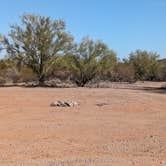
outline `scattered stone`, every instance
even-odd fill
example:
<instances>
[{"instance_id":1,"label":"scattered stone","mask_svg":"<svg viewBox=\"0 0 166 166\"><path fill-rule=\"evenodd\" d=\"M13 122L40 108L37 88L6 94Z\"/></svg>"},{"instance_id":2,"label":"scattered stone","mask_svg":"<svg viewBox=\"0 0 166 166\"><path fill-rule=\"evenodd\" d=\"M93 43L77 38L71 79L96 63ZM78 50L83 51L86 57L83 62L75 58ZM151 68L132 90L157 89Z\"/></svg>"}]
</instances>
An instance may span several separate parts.
<instances>
[{"instance_id":1,"label":"scattered stone","mask_svg":"<svg viewBox=\"0 0 166 166\"><path fill-rule=\"evenodd\" d=\"M110 103L97 103L96 105L100 107L107 105L110 105Z\"/></svg>"},{"instance_id":2,"label":"scattered stone","mask_svg":"<svg viewBox=\"0 0 166 166\"><path fill-rule=\"evenodd\" d=\"M51 105L49 106L54 107L73 107L79 105L77 102L72 102L62 101L59 101L51 103Z\"/></svg>"}]
</instances>

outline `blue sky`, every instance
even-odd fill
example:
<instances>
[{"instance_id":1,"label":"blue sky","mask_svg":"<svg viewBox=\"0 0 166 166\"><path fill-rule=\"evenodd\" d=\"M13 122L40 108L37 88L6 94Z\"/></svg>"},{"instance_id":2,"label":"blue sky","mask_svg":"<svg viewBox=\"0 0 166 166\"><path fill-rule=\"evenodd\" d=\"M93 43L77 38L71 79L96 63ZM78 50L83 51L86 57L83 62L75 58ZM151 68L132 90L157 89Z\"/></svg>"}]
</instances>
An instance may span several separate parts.
<instances>
[{"instance_id":1,"label":"blue sky","mask_svg":"<svg viewBox=\"0 0 166 166\"><path fill-rule=\"evenodd\" d=\"M107 43L109 47L117 52L119 57L122 58L128 57L128 55L131 51L135 51L137 49L145 49L149 51L155 51L159 53L162 58L166 58L166 0L1 0L0 21L0 33L7 34L9 30L9 26L14 23L20 23L20 16L25 13L31 13L40 15L49 16L54 19L58 19L61 18L65 20L67 25L67 30L71 32L75 37L76 41L80 41L82 37L87 36L93 39L99 39Z\"/></svg>"}]
</instances>

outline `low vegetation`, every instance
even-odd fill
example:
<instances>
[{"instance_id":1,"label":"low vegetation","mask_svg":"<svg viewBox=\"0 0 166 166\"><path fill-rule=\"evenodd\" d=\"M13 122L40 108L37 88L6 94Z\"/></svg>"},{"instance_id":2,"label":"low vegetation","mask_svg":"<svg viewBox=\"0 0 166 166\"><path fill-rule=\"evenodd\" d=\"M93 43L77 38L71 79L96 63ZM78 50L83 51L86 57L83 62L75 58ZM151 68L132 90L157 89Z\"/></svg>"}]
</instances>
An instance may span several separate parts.
<instances>
[{"instance_id":1,"label":"low vegetation","mask_svg":"<svg viewBox=\"0 0 166 166\"><path fill-rule=\"evenodd\" d=\"M74 37L66 31L65 21L61 20L51 20L49 17L37 16L29 14L22 16L22 24L12 26L8 36L0 35L0 50L5 54L4 58L0 60L0 85L9 82L19 82L38 81L39 85L43 85L48 79L58 77L63 80L67 79L82 87L90 81L106 80L113 81L121 81L134 82L138 80L147 81L145 80L156 81L166 81L166 60L161 60L158 54L154 52L150 52L142 50L137 50L134 52L130 53L129 58L120 61L114 51L108 48L108 47L103 41L95 41L86 37L79 43L74 43Z\"/></svg>"}]
</instances>

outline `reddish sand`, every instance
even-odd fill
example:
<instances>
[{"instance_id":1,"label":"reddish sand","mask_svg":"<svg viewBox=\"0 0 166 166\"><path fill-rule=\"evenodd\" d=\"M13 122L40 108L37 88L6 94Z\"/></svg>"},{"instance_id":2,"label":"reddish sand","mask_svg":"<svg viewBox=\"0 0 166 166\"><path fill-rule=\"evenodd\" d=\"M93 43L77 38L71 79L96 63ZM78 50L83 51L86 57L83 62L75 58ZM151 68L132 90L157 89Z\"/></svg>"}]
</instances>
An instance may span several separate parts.
<instances>
[{"instance_id":1,"label":"reddish sand","mask_svg":"<svg viewBox=\"0 0 166 166\"><path fill-rule=\"evenodd\" d=\"M95 165L96 166L166 166L166 93L162 93L157 91L150 91L126 89L90 89L86 88L66 89L40 88L0 88L0 166L21 166L25 165L32 166L52 166L56 165L73 166ZM71 108L64 108L50 107L50 103L59 100L77 101L81 105ZM96 104L106 103L108 105L98 106Z\"/></svg>"}]
</instances>

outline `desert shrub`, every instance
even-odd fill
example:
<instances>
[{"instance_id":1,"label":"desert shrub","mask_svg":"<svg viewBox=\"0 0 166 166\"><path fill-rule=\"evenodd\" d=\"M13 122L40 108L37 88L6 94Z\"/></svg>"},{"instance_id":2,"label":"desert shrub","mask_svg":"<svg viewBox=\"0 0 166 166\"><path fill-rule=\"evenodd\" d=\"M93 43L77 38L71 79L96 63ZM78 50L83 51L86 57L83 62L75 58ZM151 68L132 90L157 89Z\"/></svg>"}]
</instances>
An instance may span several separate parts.
<instances>
[{"instance_id":1,"label":"desert shrub","mask_svg":"<svg viewBox=\"0 0 166 166\"><path fill-rule=\"evenodd\" d=\"M166 60L164 59L162 60L160 60L159 63L158 71L157 75L157 79L160 81L166 81Z\"/></svg>"},{"instance_id":2,"label":"desert shrub","mask_svg":"<svg viewBox=\"0 0 166 166\"><path fill-rule=\"evenodd\" d=\"M140 50L136 50L136 51L131 53L128 61L130 65L132 65L134 69L135 73L135 75L136 79L141 80L149 80L151 81L156 79L157 78L158 64L159 66L158 61L159 55L157 53L145 51Z\"/></svg>"},{"instance_id":3,"label":"desert shrub","mask_svg":"<svg viewBox=\"0 0 166 166\"><path fill-rule=\"evenodd\" d=\"M0 60L0 76L4 78L4 79L10 81L8 82L12 82L15 83L19 81L19 76L20 78L19 70L18 72L17 66L15 62L15 61L12 60L6 57L4 59Z\"/></svg>"},{"instance_id":4,"label":"desert shrub","mask_svg":"<svg viewBox=\"0 0 166 166\"><path fill-rule=\"evenodd\" d=\"M18 79L22 82L26 82L33 81L37 80L37 77L31 68L26 67L22 67L20 71L19 76L20 78Z\"/></svg>"},{"instance_id":5,"label":"desert shrub","mask_svg":"<svg viewBox=\"0 0 166 166\"><path fill-rule=\"evenodd\" d=\"M8 69L9 67L10 69L11 65L8 60L9 59L1 59L0 62L0 76L2 77L6 77L6 73Z\"/></svg>"},{"instance_id":6,"label":"desert shrub","mask_svg":"<svg viewBox=\"0 0 166 166\"><path fill-rule=\"evenodd\" d=\"M59 56L55 58L57 59L56 60L54 64L54 66L53 64L49 71L47 75L47 79L55 79L57 78L61 80L61 81L65 81L70 79L71 75L71 70L70 72L68 68L67 70L67 67L68 65L66 61L69 59L66 59L66 56Z\"/></svg>"},{"instance_id":7,"label":"desert shrub","mask_svg":"<svg viewBox=\"0 0 166 166\"><path fill-rule=\"evenodd\" d=\"M5 84L7 82L5 78L0 76L0 84Z\"/></svg>"},{"instance_id":8,"label":"desert shrub","mask_svg":"<svg viewBox=\"0 0 166 166\"><path fill-rule=\"evenodd\" d=\"M55 69L53 73L52 71L52 73L49 77L49 80L51 78L52 79L57 78L61 80L62 81L70 80L71 76L71 72L69 70L65 69L61 68L63 69Z\"/></svg>"},{"instance_id":9,"label":"desert shrub","mask_svg":"<svg viewBox=\"0 0 166 166\"><path fill-rule=\"evenodd\" d=\"M116 71L115 78L116 81L133 82L135 81L135 73L134 68L130 65L126 63L118 63L116 67Z\"/></svg>"},{"instance_id":10,"label":"desert shrub","mask_svg":"<svg viewBox=\"0 0 166 166\"><path fill-rule=\"evenodd\" d=\"M6 76L5 77L12 81L14 83L15 83L19 82L20 78L20 75L18 71L15 67L11 68L8 68L6 71L6 75L5 73Z\"/></svg>"}]
</instances>

